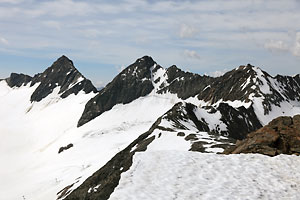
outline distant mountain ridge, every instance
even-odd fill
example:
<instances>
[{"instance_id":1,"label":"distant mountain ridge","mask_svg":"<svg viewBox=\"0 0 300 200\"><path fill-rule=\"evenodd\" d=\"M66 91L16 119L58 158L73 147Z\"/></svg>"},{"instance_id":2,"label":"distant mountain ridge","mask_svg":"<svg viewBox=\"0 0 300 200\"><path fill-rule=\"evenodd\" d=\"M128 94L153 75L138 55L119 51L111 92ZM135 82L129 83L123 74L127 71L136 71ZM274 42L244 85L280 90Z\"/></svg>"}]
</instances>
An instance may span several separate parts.
<instances>
[{"instance_id":1,"label":"distant mountain ridge","mask_svg":"<svg viewBox=\"0 0 300 200\"><path fill-rule=\"evenodd\" d=\"M275 78L258 68L251 65L241 66L226 73L222 76L214 78L182 71L174 65L166 69L160 66L149 56L144 56L126 68L111 82L92 99L88 103L78 124L80 126L95 118L119 103L129 103L138 98L149 94L153 92L157 94L164 94L168 93L177 95L178 98L184 100L192 98L207 105L212 105L228 101L232 102L239 101L241 106L245 104L251 104L260 99L264 115L268 115L274 105L279 107L282 102L300 101L300 83L299 74L293 77L277 75Z\"/></svg>"}]
</instances>

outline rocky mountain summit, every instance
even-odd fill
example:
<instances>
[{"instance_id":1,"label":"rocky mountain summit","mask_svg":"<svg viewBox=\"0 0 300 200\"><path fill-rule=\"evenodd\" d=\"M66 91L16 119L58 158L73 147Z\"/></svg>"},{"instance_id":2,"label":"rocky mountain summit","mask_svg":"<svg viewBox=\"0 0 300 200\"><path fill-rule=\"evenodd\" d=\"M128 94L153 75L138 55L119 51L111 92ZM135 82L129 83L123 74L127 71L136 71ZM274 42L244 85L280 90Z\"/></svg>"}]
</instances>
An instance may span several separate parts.
<instances>
[{"instance_id":1,"label":"rocky mountain summit","mask_svg":"<svg viewBox=\"0 0 300 200\"><path fill-rule=\"evenodd\" d=\"M151 92L154 88L151 81L151 68L155 63L151 57L145 56L136 61L136 62L129 66L120 73L108 84L93 98L87 103L84 111L78 123L78 127L86 123L100 115L104 112L109 110L115 105L120 103L127 104L140 97L145 96Z\"/></svg>"},{"instance_id":2,"label":"rocky mountain summit","mask_svg":"<svg viewBox=\"0 0 300 200\"><path fill-rule=\"evenodd\" d=\"M11 87L21 87L22 85L26 86L29 82L31 87L35 85L35 84L39 84L35 91L31 96L31 101L36 102L40 101L47 96L52 93L55 88L60 88L58 93L60 97L65 98L71 94L77 94L81 91L88 93L92 92L96 93L97 89L93 85L90 80L86 79L74 66L72 61L64 55L59 58L48 68L42 73L37 74L33 77L28 76L28 75L12 73L10 77L6 79L7 84Z\"/></svg>"},{"instance_id":3,"label":"rocky mountain summit","mask_svg":"<svg viewBox=\"0 0 300 200\"><path fill-rule=\"evenodd\" d=\"M51 93L56 87L60 87L59 94L63 99L71 94L76 94L80 91L84 91L85 93L96 92L98 91L93 85L90 80L86 79L74 66L72 61L65 56L62 56L49 67L43 73L35 75L32 79L31 86L35 85L36 83L40 83L40 84L31 97L31 101L40 101Z\"/></svg>"},{"instance_id":4,"label":"rocky mountain summit","mask_svg":"<svg viewBox=\"0 0 300 200\"><path fill-rule=\"evenodd\" d=\"M286 117L288 116L279 117L273 120L267 125L260 129L251 133L249 133L246 139L241 141L238 141L234 147L225 151L228 155L230 153L234 154L241 153L258 153L266 155L273 156L281 154L293 154L300 155L300 115L296 115L293 117Z\"/></svg>"}]
</instances>

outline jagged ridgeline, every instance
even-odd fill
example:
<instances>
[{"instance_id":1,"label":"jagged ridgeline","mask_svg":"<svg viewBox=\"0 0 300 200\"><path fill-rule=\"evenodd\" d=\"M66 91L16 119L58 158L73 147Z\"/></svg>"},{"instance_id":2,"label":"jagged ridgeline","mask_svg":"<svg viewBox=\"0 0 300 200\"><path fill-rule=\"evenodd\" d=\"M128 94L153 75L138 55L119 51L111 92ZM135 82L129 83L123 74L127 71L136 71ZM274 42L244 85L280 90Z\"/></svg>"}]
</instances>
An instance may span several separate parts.
<instances>
[{"instance_id":1,"label":"jagged ridgeline","mask_svg":"<svg viewBox=\"0 0 300 200\"><path fill-rule=\"evenodd\" d=\"M144 56L126 68L118 75L92 99L88 102L77 126L81 126L100 115L104 112L109 110L115 105L120 103L127 104L140 97L145 96L153 92L157 94L176 94L179 99L185 100L194 96L198 100L210 105L216 104L220 102L231 102L238 101L251 104L256 100L259 99L264 115L268 115L274 106L280 107L282 102L300 101L300 80L299 75L293 77L277 75L276 77L272 77L266 72L249 64L246 66L241 66L226 73L222 76L215 78L182 71L174 65L166 69L161 67L148 56Z\"/></svg>"},{"instance_id":2,"label":"jagged ridgeline","mask_svg":"<svg viewBox=\"0 0 300 200\"><path fill-rule=\"evenodd\" d=\"M77 94L81 91L88 93L93 92L97 92L97 89L93 85L90 80L86 79L74 66L72 61L65 56L63 56L58 59L48 68L42 73L37 74L33 77L27 75L21 74L12 73L10 77L6 79L7 84L11 87L20 87L24 85L30 84L30 88L36 84L40 84L33 93L31 97L31 102L38 102L52 93L55 88L60 87L59 91L60 97L65 98L72 94Z\"/></svg>"}]
</instances>

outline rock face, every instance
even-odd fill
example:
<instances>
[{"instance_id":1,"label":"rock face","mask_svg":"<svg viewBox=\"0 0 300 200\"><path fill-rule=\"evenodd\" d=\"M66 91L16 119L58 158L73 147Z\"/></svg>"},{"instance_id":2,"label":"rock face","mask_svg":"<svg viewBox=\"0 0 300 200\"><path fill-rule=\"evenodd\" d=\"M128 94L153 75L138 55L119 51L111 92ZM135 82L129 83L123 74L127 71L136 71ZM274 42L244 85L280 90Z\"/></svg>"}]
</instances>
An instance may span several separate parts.
<instances>
[{"instance_id":1,"label":"rock face","mask_svg":"<svg viewBox=\"0 0 300 200\"><path fill-rule=\"evenodd\" d=\"M242 141L238 141L235 147L224 152L228 154L230 153L234 154L241 153L258 153L273 156L280 154L300 154L300 115L296 115L293 117L280 117L273 120L267 125L260 129L256 131L249 134L246 139Z\"/></svg>"},{"instance_id":2,"label":"rock face","mask_svg":"<svg viewBox=\"0 0 300 200\"><path fill-rule=\"evenodd\" d=\"M98 91L93 85L90 80L86 79L74 66L72 61L65 56L63 56L53 63L51 67L47 68L43 73L35 75L32 79L31 86L37 83L41 83L34 92L31 97L31 101L40 101L51 93L56 87L60 86L60 90L59 93L62 98L65 98L71 94L75 94L75 95L79 93L79 91L84 91L85 93L96 92Z\"/></svg>"},{"instance_id":3,"label":"rock face","mask_svg":"<svg viewBox=\"0 0 300 200\"><path fill-rule=\"evenodd\" d=\"M100 115L104 112L109 110L115 105L119 103L127 104L138 98L146 95L150 93L154 89L151 78L151 69L155 64L152 58L147 56L144 56L131 65L125 69L119 74L104 88L93 98L86 104L84 111L78 123L78 126L82 126L84 124Z\"/></svg>"},{"instance_id":4,"label":"rock face","mask_svg":"<svg viewBox=\"0 0 300 200\"><path fill-rule=\"evenodd\" d=\"M21 87L23 85L27 85L32 79L32 77L27 75L14 73L11 73L10 77L6 79L5 79L7 83L10 87Z\"/></svg>"},{"instance_id":5,"label":"rock face","mask_svg":"<svg viewBox=\"0 0 300 200\"><path fill-rule=\"evenodd\" d=\"M208 132L212 134L221 135L229 137L233 139L244 139L249 132L256 130L262 127L252 107L247 109L244 107L234 108L229 105L225 103L220 103L218 107L207 106L200 108L190 103L177 103L162 118L172 123L175 128L184 130L188 128L184 125L186 121L189 124L194 124L197 130L201 132ZM196 116L196 113L200 113L203 112L209 113L210 114L202 116L200 115ZM221 130L220 125L222 124L226 126L226 130ZM211 122L213 118L216 121L213 125ZM221 115L220 119L216 120L220 115Z\"/></svg>"},{"instance_id":6,"label":"rock face","mask_svg":"<svg viewBox=\"0 0 300 200\"><path fill-rule=\"evenodd\" d=\"M299 75L293 76L280 76L272 77L266 72L249 64L245 66L241 66L226 73L222 76L215 78L182 71L175 65L165 69L155 63L151 57L144 56L121 72L117 77L104 88L99 93L95 98L90 100L87 104L81 118L78 123L78 127L86 123L100 115L104 112L109 110L115 105L119 103L129 103L142 96L145 96L154 91L157 94L165 94L167 93L176 94L178 98L185 100L192 97L210 105L216 104L219 102L230 101L232 102L237 101L245 103L253 103L253 99L259 99L262 109L264 115L268 115L273 109L280 108L282 102L300 101L300 80Z\"/></svg>"},{"instance_id":7,"label":"rock face","mask_svg":"<svg viewBox=\"0 0 300 200\"><path fill-rule=\"evenodd\" d=\"M175 94L177 94L178 97L182 99L186 99L190 97L195 97L193 96L197 95L203 91L214 79L214 78L206 76L202 76L200 75L188 72L185 72L178 68L177 66L173 65L166 70L166 75L167 79L165 83L163 83L158 87L161 88L157 93L162 94L168 92Z\"/></svg>"},{"instance_id":8,"label":"rock face","mask_svg":"<svg viewBox=\"0 0 300 200\"><path fill-rule=\"evenodd\" d=\"M220 103L217 109L221 114L221 118L220 120L227 126L227 130L225 131L221 131L221 135L222 134L234 139L244 139L247 135L248 133L256 130L262 127L262 125L256 115L252 106L251 105L248 109L243 106L237 108L233 108L233 107L225 103Z\"/></svg>"}]
</instances>

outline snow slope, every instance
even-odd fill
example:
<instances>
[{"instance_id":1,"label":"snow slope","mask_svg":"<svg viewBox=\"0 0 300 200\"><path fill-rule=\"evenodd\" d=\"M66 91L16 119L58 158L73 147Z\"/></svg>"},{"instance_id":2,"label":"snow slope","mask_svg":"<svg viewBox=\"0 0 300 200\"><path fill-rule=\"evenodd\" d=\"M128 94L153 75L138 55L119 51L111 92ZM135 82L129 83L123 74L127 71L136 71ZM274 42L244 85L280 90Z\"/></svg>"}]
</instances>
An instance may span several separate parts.
<instances>
[{"instance_id":1,"label":"snow slope","mask_svg":"<svg viewBox=\"0 0 300 200\"><path fill-rule=\"evenodd\" d=\"M0 199L5 196L5 200L21 199L23 195L27 199L48 200L57 199L57 193L68 185L75 183L72 188L74 189L93 173L142 133L148 130L155 120L173 106L173 100L152 95L138 99L129 104L124 105L120 104L115 106L109 111L104 113L84 126L77 128L77 123L83 111L86 102L93 97L94 93L86 94L82 91L77 95L73 94L63 99L58 96L59 87L48 96L39 102L30 103L30 96L38 84L33 87L25 86L18 88L10 88L5 81L0 81L0 128L1 132L0 149L1 164L0 169ZM75 146L58 154L58 149L71 143ZM150 110L148 105L152 105Z\"/></svg>"},{"instance_id":2,"label":"snow slope","mask_svg":"<svg viewBox=\"0 0 300 200\"><path fill-rule=\"evenodd\" d=\"M154 152L138 153L134 157L134 161L132 167L126 172L121 175L121 179L119 184L110 198L110 200L126 200L155 199L166 200L183 199L196 200L201 199L210 200L258 199L284 199L295 200L300 199L300 174L299 169L300 159L296 156L279 155L281 156L271 157L255 154L226 155L195 153L196 152L174 151L158 151Z\"/></svg>"}]
</instances>

